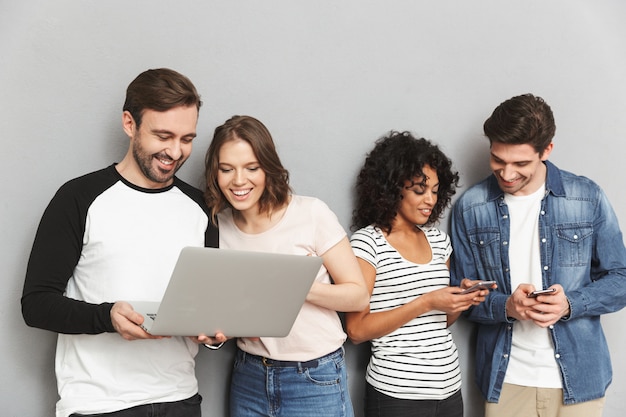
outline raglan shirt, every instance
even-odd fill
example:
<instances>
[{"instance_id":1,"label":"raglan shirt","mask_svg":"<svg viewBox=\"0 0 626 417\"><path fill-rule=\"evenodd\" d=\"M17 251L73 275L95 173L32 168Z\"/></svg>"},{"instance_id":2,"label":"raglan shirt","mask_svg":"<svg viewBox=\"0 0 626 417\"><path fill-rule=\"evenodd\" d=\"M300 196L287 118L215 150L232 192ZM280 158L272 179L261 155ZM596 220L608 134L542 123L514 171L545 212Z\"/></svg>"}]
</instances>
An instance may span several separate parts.
<instances>
[{"instance_id":1,"label":"raglan shirt","mask_svg":"<svg viewBox=\"0 0 626 417\"><path fill-rule=\"evenodd\" d=\"M57 417L65 417L73 413L90 414L115 411L147 403L183 400L195 394L198 389L194 371L194 359L199 347L187 338L175 337L157 340L125 341L112 327L110 313L113 303L122 300L160 301L180 251L185 246L218 246L218 230L210 225L208 212L200 191L176 178L171 186L157 190L140 188L126 181L112 165L107 168L72 180L61 187L45 210L36 235L28 264L22 300L22 311L27 324L59 333L55 363L58 390Z\"/></svg>"}]
</instances>

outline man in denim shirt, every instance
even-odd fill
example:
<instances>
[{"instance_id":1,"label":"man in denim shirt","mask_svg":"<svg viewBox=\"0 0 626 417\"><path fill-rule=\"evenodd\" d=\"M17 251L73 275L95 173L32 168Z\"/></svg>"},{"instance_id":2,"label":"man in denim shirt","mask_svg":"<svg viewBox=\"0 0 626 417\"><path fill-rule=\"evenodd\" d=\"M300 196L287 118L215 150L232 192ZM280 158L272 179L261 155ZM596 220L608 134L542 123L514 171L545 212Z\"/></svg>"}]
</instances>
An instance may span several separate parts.
<instances>
[{"instance_id":1,"label":"man in denim shirt","mask_svg":"<svg viewBox=\"0 0 626 417\"><path fill-rule=\"evenodd\" d=\"M497 285L484 302L470 309L466 316L477 323L476 380L486 400L486 417L528 416L532 415L589 417L601 416L606 388L611 383L612 371L608 348L600 323L600 315L617 311L626 305L626 252L616 216L601 188L589 179L561 170L548 161L553 145L555 126L551 109L541 98L526 94L509 99L498 106L484 124L484 131L490 142L490 164L493 174L466 191L455 204L451 224L451 234L454 250L452 262L452 285L457 285L465 278L496 281ZM552 293L533 296L532 291L550 289Z\"/></svg>"}]
</instances>

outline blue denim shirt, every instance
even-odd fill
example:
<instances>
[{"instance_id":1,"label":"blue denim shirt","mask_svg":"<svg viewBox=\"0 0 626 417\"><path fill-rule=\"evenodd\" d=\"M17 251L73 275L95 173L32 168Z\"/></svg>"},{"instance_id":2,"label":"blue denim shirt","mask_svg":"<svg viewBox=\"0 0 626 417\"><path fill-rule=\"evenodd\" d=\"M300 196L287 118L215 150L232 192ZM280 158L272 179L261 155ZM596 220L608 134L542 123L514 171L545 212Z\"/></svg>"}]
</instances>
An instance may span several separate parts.
<instances>
[{"instance_id":1,"label":"blue denim shirt","mask_svg":"<svg viewBox=\"0 0 626 417\"><path fill-rule=\"evenodd\" d=\"M562 377L564 404L572 404L603 397L613 376L607 343L600 322L600 315L619 310L626 305L626 251L616 215L602 190L591 180L559 169L549 162L545 162L547 167L546 194L542 200L539 218L540 256L543 267L542 277L544 288L558 283L562 285L571 307L570 315L549 327L555 350L555 356ZM476 380L487 402L498 402L506 371L511 350L513 319L506 315L506 301L513 290L510 280L508 243L510 239L510 226L508 209L495 177L492 175L465 192L455 204L451 221L451 236L454 250L452 260L451 285L458 285L463 278L497 281L498 286L481 305L471 308L466 314L469 319L480 324L477 328L476 361Z\"/></svg>"}]
</instances>

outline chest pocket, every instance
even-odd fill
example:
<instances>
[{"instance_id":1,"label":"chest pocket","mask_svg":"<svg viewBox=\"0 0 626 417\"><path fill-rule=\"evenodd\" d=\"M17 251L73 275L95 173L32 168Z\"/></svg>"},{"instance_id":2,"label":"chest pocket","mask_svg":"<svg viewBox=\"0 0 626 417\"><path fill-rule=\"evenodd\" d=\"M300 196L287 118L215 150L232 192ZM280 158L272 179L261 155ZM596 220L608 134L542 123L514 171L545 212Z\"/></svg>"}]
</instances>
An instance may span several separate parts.
<instances>
[{"instance_id":1,"label":"chest pocket","mask_svg":"<svg viewBox=\"0 0 626 417\"><path fill-rule=\"evenodd\" d=\"M500 233L497 229L487 230L482 229L469 232L469 238L474 258L480 262L480 267L483 269L493 270L501 268L500 234Z\"/></svg>"},{"instance_id":2,"label":"chest pocket","mask_svg":"<svg viewBox=\"0 0 626 417\"><path fill-rule=\"evenodd\" d=\"M555 225L557 240L556 240L559 262L559 266L566 267L577 267L589 265L591 258L592 242L593 228L591 224L562 224L560 225Z\"/></svg>"}]
</instances>

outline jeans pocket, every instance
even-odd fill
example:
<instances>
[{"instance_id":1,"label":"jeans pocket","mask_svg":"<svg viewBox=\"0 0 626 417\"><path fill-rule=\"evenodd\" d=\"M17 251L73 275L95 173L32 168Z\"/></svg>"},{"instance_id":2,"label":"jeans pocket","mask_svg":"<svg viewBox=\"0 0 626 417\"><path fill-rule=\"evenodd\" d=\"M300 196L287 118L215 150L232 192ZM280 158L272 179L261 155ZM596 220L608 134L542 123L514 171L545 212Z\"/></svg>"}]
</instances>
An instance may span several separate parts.
<instances>
[{"instance_id":1,"label":"jeans pocket","mask_svg":"<svg viewBox=\"0 0 626 417\"><path fill-rule=\"evenodd\" d=\"M343 364L343 360L339 363L332 361L326 361L319 363L316 368L307 368L303 373L309 381L315 384L327 386L328 385L335 385L340 383Z\"/></svg>"}]
</instances>

